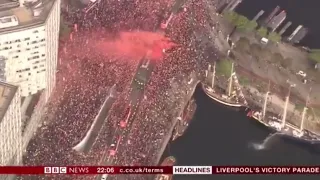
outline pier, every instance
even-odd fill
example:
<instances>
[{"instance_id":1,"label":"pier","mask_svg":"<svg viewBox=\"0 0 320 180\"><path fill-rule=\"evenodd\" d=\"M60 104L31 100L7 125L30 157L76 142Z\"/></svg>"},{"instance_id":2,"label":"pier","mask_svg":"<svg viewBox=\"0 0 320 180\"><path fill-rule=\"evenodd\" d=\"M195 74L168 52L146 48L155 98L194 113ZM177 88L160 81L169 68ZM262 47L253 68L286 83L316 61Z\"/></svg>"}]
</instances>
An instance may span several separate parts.
<instances>
[{"instance_id":1,"label":"pier","mask_svg":"<svg viewBox=\"0 0 320 180\"><path fill-rule=\"evenodd\" d=\"M168 131L166 136L164 136L164 140L163 138L161 149L159 150L157 158L155 163L158 164L167 146L167 145L170 141L173 134L175 128L179 121L180 121L182 120L181 119L177 117L172 121L172 124L170 130ZM179 115L181 114L188 103L192 97L195 91L197 86L200 82L199 80L195 79L193 79L189 85L190 89L185 97L185 99L181 107L182 108L178 114Z\"/></svg>"}]
</instances>

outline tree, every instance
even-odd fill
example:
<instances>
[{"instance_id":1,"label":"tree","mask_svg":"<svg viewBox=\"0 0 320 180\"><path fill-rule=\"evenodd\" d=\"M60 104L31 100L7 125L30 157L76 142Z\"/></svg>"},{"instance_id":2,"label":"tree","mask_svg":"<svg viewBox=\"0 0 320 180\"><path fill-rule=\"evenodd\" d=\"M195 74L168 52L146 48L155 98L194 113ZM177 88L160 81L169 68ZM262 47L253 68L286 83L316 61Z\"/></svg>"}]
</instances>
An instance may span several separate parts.
<instances>
[{"instance_id":1,"label":"tree","mask_svg":"<svg viewBox=\"0 0 320 180\"><path fill-rule=\"evenodd\" d=\"M270 41L275 42L279 42L281 39L281 35L275 32L271 32L270 34L269 32L268 38Z\"/></svg>"},{"instance_id":2,"label":"tree","mask_svg":"<svg viewBox=\"0 0 320 180\"><path fill-rule=\"evenodd\" d=\"M250 32L256 29L258 25L256 21L251 21L253 20L249 21L248 22L246 25L245 31L246 30L248 32Z\"/></svg>"},{"instance_id":3,"label":"tree","mask_svg":"<svg viewBox=\"0 0 320 180\"><path fill-rule=\"evenodd\" d=\"M249 21L247 17L240 15L238 17L234 22L234 23L238 29L244 30L246 29L246 25L247 25Z\"/></svg>"},{"instance_id":4,"label":"tree","mask_svg":"<svg viewBox=\"0 0 320 180\"><path fill-rule=\"evenodd\" d=\"M240 15L233 11L225 11L223 14L223 15L230 23L234 24L237 19L238 19L239 16Z\"/></svg>"},{"instance_id":5,"label":"tree","mask_svg":"<svg viewBox=\"0 0 320 180\"><path fill-rule=\"evenodd\" d=\"M248 51L250 48L250 41L245 37L240 37L238 41L236 43L236 48L242 51Z\"/></svg>"},{"instance_id":6,"label":"tree","mask_svg":"<svg viewBox=\"0 0 320 180\"><path fill-rule=\"evenodd\" d=\"M308 54L308 58L316 63L320 63L320 52L312 52Z\"/></svg>"},{"instance_id":7,"label":"tree","mask_svg":"<svg viewBox=\"0 0 320 180\"><path fill-rule=\"evenodd\" d=\"M232 61L228 59L225 59L218 61L217 66L217 72L220 76L221 75L228 77L231 75Z\"/></svg>"},{"instance_id":8,"label":"tree","mask_svg":"<svg viewBox=\"0 0 320 180\"><path fill-rule=\"evenodd\" d=\"M257 34L262 37L266 37L268 32L266 28L262 27L261 27L257 30Z\"/></svg>"}]
</instances>

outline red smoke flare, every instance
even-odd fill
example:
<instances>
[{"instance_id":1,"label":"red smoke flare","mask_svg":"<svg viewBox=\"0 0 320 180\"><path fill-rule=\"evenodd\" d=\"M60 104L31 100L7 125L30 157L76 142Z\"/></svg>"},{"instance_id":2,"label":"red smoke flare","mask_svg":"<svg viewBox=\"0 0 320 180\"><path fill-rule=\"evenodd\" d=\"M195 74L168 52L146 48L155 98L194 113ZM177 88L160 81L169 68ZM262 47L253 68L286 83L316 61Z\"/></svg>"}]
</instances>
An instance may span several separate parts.
<instances>
[{"instance_id":1,"label":"red smoke flare","mask_svg":"<svg viewBox=\"0 0 320 180\"><path fill-rule=\"evenodd\" d=\"M172 48L175 44L171 42L169 38L165 37L164 35L160 33L140 31L135 31L133 32L121 32L116 40L111 41L105 40L107 41L98 41L96 50L100 53L109 56L114 56L125 57L134 60L138 60L147 55L151 53L152 58L159 59L163 58L163 49L167 49Z\"/></svg>"}]
</instances>

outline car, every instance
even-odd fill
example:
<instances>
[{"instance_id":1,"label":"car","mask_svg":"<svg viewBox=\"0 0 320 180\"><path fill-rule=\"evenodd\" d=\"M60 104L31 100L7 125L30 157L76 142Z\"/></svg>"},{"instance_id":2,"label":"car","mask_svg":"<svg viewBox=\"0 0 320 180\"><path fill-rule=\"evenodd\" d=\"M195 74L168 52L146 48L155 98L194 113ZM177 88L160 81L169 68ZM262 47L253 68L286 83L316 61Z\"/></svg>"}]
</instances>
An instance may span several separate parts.
<instances>
[{"instance_id":1,"label":"car","mask_svg":"<svg viewBox=\"0 0 320 180\"><path fill-rule=\"evenodd\" d=\"M300 70L300 71L295 74L299 75L303 77L306 77L307 74L304 72Z\"/></svg>"}]
</instances>

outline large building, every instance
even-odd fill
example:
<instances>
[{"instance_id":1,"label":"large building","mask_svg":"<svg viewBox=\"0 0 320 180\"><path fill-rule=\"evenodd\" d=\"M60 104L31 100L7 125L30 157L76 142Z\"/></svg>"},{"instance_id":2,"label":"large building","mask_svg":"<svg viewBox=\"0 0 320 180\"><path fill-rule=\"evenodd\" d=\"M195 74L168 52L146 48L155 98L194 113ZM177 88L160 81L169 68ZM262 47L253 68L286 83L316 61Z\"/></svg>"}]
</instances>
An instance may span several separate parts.
<instances>
[{"instance_id":1,"label":"large building","mask_svg":"<svg viewBox=\"0 0 320 180\"><path fill-rule=\"evenodd\" d=\"M268 25L272 18L280 11L280 7L278 6L276 6L273 10L267 17L264 21L264 24L267 25Z\"/></svg>"},{"instance_id":2,"label":"large building","mask_svg":"<svg viewBox=\"0 0 320 180\"><path fill-rule=\"evenodd\" d=\"M0 117L0 141L1 155L6 154L5 159L0 159L1 165L9 165L13 163L8 159L15 159L16 154L20 160L20 155L14 152L16 148L5 148L13 142L5 140L11 138L18 138L16 142L18 143L21 150L25 149L40 123L40 120L46 104L55 85L55 77L57 65L59 29L60 25L60 0L5 0L0 2L0 80L4 89L16 89L9 92L15 92L11 100L7 99L8 108L3 117ZM19 139L19 135L13 136L13 132L21 135L22 143Z\"/></svg>"},{"instance_id":3,"label":"large building","mask_svg":"<svg viewBox=\"0 0 320 180\"><path fill-rule=\"evenodd\" d=\"M21 164L22 150L22 143L21 122L21 115L20 108L21 104L20 99L20 92L17 86L14 86L6 83L0 82L0 136L1 134L0 143L0 165L17 165Z\"/></svg>"},{"instance_id":4,"label":"large building","mask_svg":"<svg viewBox=\"0 0 320 180\"><path fill-rule=\"evenodd\" d=\"M269 21L268 26L269 27L270 27L272 31L274 31L283 23L286 18L286 16L287 16L285 11L284 10L282 11L277 15L275 16Z\"/></svg>"},{"instance_id":5,"label":"large building","mask_svg":"<svg viewBox=\"0 0 320 180\"><path fill-rule=\"evenodd\" d=\"M20 91L18 87L16 86L1 82L0 83L0 136L1 134L0 141L0 165L12 165L10 166L22 165L22 154L23 150L22 147L22 143L23 139L21 131L21 113L20 108L21 104ZM0 178L2 180L9 180L15 177L11 175L1 175Z\"/></svg>"},{"instance_id":6,"label":"large building","mask_svg":"<svg viewBox=\"0 0 320 180\"><path fill-rule=\"evenodd\" d=\"M299 25L287 39L289 41L291 41L293 38L303 27L302 25Z\"/></svg>"},{"instance_id":7,"label":"large building","mask_svg":"<svg viewBox=\"0 0 320 180\"><path fill-rule=\"evenodd\" d=\"M304 28L302 28L295 34L291 40L292 43L300 43L301 40L307 35L309 31L308 28L302 27Z\"/></svg>"}]
</instances>

